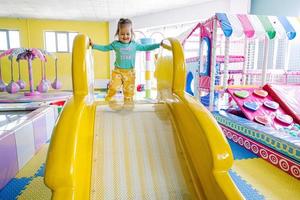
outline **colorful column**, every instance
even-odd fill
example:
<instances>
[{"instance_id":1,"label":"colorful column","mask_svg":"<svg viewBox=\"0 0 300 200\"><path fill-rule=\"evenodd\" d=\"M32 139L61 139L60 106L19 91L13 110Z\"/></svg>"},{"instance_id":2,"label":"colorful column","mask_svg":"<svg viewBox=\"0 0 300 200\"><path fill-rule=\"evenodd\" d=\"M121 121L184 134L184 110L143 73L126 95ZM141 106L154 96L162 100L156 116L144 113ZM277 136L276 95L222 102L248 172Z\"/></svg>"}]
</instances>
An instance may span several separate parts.
<instances>
[{"instance_id":1,"label":"colorful column","mask_svg":"<svg viewBox=\"0 0 300 200\"><path fill-rule=\"evenodd\" d=\"M262 71L262 75L261 86L264 86L266 84L267 80L267 69L268 65L269 51L269 38L267 37L265 37L264 54L263 64Z\"/></svg>"},{"instance_id":2,"label":"colorful column","mask_svg":"<svg viewBox=\"0 0 300 200\"><path fill-rule=\"evenodd\" d=\"M151 53L150 51L146 51L146 57L145 74L145 98L150 98L151 96ZM154 41L150 38L141 38L141 44L152 44L153 42Z\"/></svg>"},{"instance_id":3,"label":"colorful column","mask_svg":"<svg viewBox=\"0 0 300 200\"><path fill-rule=\"evenodd\" d=\"M245 37L244 44L244 59L242 71L242 85L246 85L246 72L248 64L248 39L249 38Z\"/></svg>"},{"instance_id":4,"label":"colorful column","mask_svg":"<svg viewBox=\"0 0 300 200\"><path fill-rule=\"evenodd\" d=\"M216 51L217 33L217 19L213 19L213 28L212 45L211 63L210 68L210 87L209 92L210 90L209 103L209 110L212 111L213 111L214 106L214 102L215 82L215 78L216 72L215 74L216 60Z\"/></svg>"},{"instance_id":5,"label":"colorful column","mask_svg":"<svg viewBox=\"0 0 300 200\"><path fill-rule=\"evenodd\" d=\"M224 67L223 82L223 86L224 90L226 90L228 86L228 79L229 75L228 73L229 57L230 43L230 39L229 37L225 37L225 48L224 63Z\"/></svg>"}]
</instances>

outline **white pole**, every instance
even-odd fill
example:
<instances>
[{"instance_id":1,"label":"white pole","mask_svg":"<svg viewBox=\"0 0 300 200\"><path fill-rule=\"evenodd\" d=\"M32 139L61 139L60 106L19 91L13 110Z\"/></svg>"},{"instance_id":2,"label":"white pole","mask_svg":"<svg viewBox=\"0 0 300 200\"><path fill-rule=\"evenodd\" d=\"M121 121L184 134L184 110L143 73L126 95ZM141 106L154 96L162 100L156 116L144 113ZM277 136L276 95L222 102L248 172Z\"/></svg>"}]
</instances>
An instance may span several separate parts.
<instances>
[{"instance_id":1,"label":"white pole","mask_svg":"<svg viewBox=\"0 0 300 200\"><path fill-rule=\"evenodd\" d=\"M265 37L264 53L264 57L262 71L262 82L261 86L265 85L267 78L267 71L268 61L269 45L269 40L266 35Z\"/></svg>"},{"instance_id":2,"label":"white pole","mask_svg":"<svg viewBox=\"0 0 300 200\"><path fill-rule=\"evenodd\" d=\"M253 69L256 70L257 70L258 66L258 60L259 46L259 39L257 39L255 40L255 44L254 59L254 64Z\"/></svg>"},{"instance_id":3,"label":"white pole","mask_svg":"<svg viewBox=\"0 0 300 200\"><path fill-rule=\"evenodd\" d=\"M202 51L202 46L201 33L201 29L200 27L199 40L199 59L198 63L199 65L195 72L194 83L194 96L198 101L200 97L199 80L201 64L200 60L203 52Z\"/></svg>"},{"instance_id":4,"label":"white pole","mask_svg":"<svg viewBox=\"0 0 300 200\"><path fill-rule=\"evenodd\" d=\"M272 70L276 70L277 61L278 49L278 39L274 39L274 50L273 55L272 66Z\"/></svg>"},{"instance_id":5,"label":"white pole","mask_svg":"<svg viewBox=\"0 0 300 200\"><path fill-rule=\"evenodd\" d=\"M254 44L255 44L254 48L255 46L254 55L254 64L252 69L255 73L256 74L249 74L249 76L247 80L247 85L253 84L255 84L253 83L258 84L258 79L256 73L258 66L259 56L259 45L260 43L259 38L256 38Z\"/></svg>"},{"instance_id":6,"label":"white pole","mask_svg":"<svg viewBox=\"0 0 300 200\"><path fill-rule=\"evenodd\" d=\"M242 85L245 85L246 83L246 74L245 76L246 70L248 59L248 41L247 37L245 37L244 46L244 60L242 72Z\"/></svg>"},{"instance_id":7,"label":"white pole","mask_svg":"<svg viewBox=\"0 0 300 200\"><path fill-rule=\"evenodd\" d=\"M285 77L285 84L289 83L288 82L288 77L287 72L288 74L289 66L290 54L291 44L289 40L287 40L287 50L285 55L284 66L284 73L286 74Z\"/></svg>"},{"instance_id":8,"label":"white pole","mask_svg":"<svg viewBox=\"0 0 300 200\"><path fill-rule=\"evenodd\" d=\"M289 65L290 54L291 44L289 40L287 42L287 50L285 54L284 67L285 72L287 72Z\"/></svg>"},{"instance_id":9,"label":"white pole","mask_svg":"<svg viewBox=\"0 0 300 200\"><path fill-rule=\"evenodd\" d=\"M217 20L215 17L213 20L213 29L212 46L211 64L210 67L210 91L209 106L209 110L212 111L214 106L214 100L215 82L215 75L216 57L216 47L217 37Z\"/></svg>"},{"instance_id":10,"label":"white pole","mask_svg":"<svg viewBox=\"0 0 300 200\"><path fill-rule=\"evenodd\" d=\"M145 98L151 98L151 62L151 53L150 51L146 51L145 56L146 54L146 58L145 75L145 83L146 81L145 88ZM146 38L141 38L140 40L142 44L152 44L152 42L153 42L151 38L148 38L144 37Z\"/></svg>"},{"instance_id":11,"label":"white pole","mask_svg":"<svg viewBox=\"0 0 300 200\"><path fill-rule=\"evenodd\" d=\"M225 48L224 63L224 69L223 80L223 84L224 90L227 89L228 83L228 72L229 56L230 43L230 39L229 37L225 37Z\"/></svg>"}]
</instances>

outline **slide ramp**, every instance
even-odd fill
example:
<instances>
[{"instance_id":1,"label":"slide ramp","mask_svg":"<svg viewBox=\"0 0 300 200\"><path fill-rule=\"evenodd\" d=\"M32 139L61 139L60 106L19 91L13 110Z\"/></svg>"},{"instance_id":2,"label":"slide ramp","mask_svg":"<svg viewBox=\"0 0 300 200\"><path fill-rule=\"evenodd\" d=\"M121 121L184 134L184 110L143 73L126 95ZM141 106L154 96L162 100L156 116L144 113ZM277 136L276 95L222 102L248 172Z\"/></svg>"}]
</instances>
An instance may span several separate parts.
<instances>
[{"instance_id":1,"label":"slide ramp","mask_svg":"<svg viewBox=\"0 0 300 200\"><path fill-rule=\"evenodd\" d=\"M185 180L183 170L180 161L184 160L183 154L180 150L176 130L172 123L171 114L166 104L136 104L133 111L113 111L106 105L98 106L96 110L95 125L95 135L93 159L92 192L92 199L192 199L193 195L188 189L187 182L192 180Z\"/></svg>"}]
</instances>

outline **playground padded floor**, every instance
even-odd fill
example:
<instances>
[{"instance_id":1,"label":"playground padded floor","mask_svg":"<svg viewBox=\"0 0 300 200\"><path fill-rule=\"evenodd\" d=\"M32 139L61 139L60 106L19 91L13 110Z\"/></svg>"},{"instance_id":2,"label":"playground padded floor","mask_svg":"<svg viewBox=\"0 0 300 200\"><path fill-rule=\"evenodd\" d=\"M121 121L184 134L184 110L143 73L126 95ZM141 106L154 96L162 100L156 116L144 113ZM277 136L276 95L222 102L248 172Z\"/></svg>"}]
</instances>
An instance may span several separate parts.
<instances>
[{"instance_id":1,"label":"playground padded floor","mask_svg":"<svg viewBox=\"0 0 300 200\"><path fill-rule=\"evenodd\" d=\"M269 199L275 200L284 199L294 200L299 199L300 191L300 181L292 177L245 149L232 141L228 141L232 149L235 160L232 168L229 173L236 184L246 199L256 200ZM12 200L16 199L27 200L31 199L40 200L44 200L51 199L51 190L46 187L43 180L46 155L48 148L48 144L45 144L40 150L25 166L0 192L0 200Z\"/></svg>"}]
</instances>

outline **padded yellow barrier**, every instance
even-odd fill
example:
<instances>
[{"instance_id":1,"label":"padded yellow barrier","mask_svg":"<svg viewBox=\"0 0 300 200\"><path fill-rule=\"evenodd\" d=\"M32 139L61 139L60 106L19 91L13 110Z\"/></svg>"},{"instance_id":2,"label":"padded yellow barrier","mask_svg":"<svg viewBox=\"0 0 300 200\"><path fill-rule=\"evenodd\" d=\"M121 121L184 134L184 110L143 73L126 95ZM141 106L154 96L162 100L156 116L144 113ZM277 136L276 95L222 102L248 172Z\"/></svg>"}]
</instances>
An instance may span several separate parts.
<instances>
[{"instance_id":1,"label":"padded yellow barrier","mask_svg":"<svg viewBox=\"0 0 300 200\"><path fill-rule=\"evenodd\" d=\"M93 87L89 76L92 76L92 64L90 54L88 48L88 41L87 37L83 35L80 35L75 38L74 43L72 62L73 86L73 97L66 104L62 112L54 129L50 144L46 162L45 177L45 184L53 191L52 195L52 199L58 200L63 199L89 199L90 193L90 183L92 156L94 119L95 107L93 103L93 97L90 91L93 91Z\"/></svg>"},{"instance_id":2,"label":"padded yellow barrier","mask_svg":"<svg viewBox=\"0 0 300 200\"><path fill-rule=\"evenodd\" d=\"M233 156L226 139L216 121L208 110L200 103L184 92L185 84L185 67L183 51L179 41L170 38L169 41L171 45L173 57L168 56L158 58L156 65L156 74L160 96L161 99L166 101L170 108L174 118L174 122L179 130L181 143L186 155L191 172L195 188L198 192L199 198L204 199L243 199L242 195L233 182L228 172L233 163Z\"/></svg>"}]
</instances>

